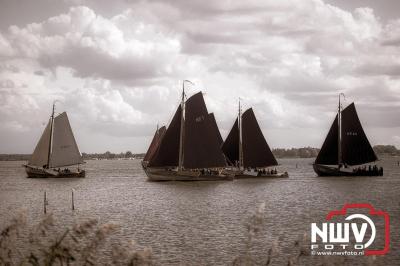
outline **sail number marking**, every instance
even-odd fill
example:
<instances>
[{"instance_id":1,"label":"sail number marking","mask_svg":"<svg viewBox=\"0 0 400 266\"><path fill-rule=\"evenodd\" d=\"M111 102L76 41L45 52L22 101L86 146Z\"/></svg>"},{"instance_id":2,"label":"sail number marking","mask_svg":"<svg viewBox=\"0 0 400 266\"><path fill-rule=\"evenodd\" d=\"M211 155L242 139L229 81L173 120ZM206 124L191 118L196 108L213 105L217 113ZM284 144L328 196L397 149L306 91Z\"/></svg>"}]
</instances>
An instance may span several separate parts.
<instances>
[{"instance_id":1,"label":"sail number marking","mask_svg":"<svg viewBox=\"0 0 400 266\"><path fill-rule=\"evenodd\" d=\"M204 116L202 115L198 117L197 116L195 120L196 122L200 122L204 121Z\"/></svg>"}]
</instances>

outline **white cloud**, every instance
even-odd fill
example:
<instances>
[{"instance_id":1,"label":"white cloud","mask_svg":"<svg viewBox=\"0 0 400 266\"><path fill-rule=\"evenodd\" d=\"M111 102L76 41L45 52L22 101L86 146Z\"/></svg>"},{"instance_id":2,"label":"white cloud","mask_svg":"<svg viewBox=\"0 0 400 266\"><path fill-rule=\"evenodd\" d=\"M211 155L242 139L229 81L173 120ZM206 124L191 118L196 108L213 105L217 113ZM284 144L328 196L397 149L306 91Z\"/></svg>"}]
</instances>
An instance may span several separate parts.
<instances>
[{"instance_id":1,"label":"white cloud","mask_svg":"<svg viewBox=\"0 0 400 266\"><path fill-rule=\"evenodd\" d=\"M85 150L113 149L109 145L123 148L129 139L138 151L144 151L156 123L167 123L172 116L178 102L182 79L190 79L196 84L187 90L189 95L200 89L204 91L209 111L214 112L222 131L226 134L235 118L238 98L242 97L245 107L253 107L262 127L272 146L319 145L333 119L338 93L345 92L348 99L356 102L367 128L385 128L393 131L400 126L395 117L400 103L399 80L400 68L399 19L383 23L370 8L358 8L350 13L320 0L248 1L113 1L68 1L72 6L64 14L55 14L41 22L9 27L8 31L0 32L0 100L3 105L0 109L3 124L0 129L6 136L22 128L39 131L33 124L47 119L51 102L55 99L60 99L59 108L67 110L86 144ZM377 130L376 143L387 139L387 133ZM108 136L114 140L109 142L103 141L98 148L91 139L106 140ZM292 137L294 130L305 132L301 140ZM20 100L26 103L21 107Z\"/></svg>"}]
</instances>

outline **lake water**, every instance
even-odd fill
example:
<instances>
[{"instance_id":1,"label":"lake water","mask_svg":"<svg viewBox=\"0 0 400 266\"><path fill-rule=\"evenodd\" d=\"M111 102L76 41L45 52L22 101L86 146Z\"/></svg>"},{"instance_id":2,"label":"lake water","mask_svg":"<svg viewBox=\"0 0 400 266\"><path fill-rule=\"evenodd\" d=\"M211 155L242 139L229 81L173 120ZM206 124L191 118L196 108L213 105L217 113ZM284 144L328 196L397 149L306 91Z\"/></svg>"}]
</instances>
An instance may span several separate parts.
<instances>
[{"instance_id":1,"label":"lake water","mask_svg":"<svg viewBox=\"0 0 400 266\"><path fill-rule=\"evenodd\" d=\"M400 167L396 165L399 158L386 158L379 162L385 169L384 177L347 177L327 178L317 177L313 171L310 159L279 159L280 169L289 172L290 178L284 179L240 180L229 182L202 182L182 183L176 182L156 183L148 182L138 160L116 160L88 161L86 165L87 177L80 179L27 179L21 162L0 162L0 225L7 224L18 210L25 210L30 222L37 223L43 216L43 192L47 191L49 201L48 212L53 213L54 217L64 225L69 225L90 218L97 218L101 223L114 222L120 225L118 236L119 241L135 240L139 245L151 247L157 263L164 265L226 265L231 263L237 255L245 250L246 229L245 224L261 203L265 203L265 223L255 239L252 253L256 261L262 262L271 246L275 246L273 265L286 265L288 257L293 254L292 244L305 235L310 236L310 224L324 222L328 212L340 208L346 203L370 203L377 209L384 210L389 213L391 221L390 253L377 258L373 264L400 265ZM314 265L320 256L306 256L299 261L303 265ZM361 265L366 261L359 257L349 257L346 261L347 265ZM75 190L75 211L71 211L71 189Z\"/></svg>"}]
</instances>

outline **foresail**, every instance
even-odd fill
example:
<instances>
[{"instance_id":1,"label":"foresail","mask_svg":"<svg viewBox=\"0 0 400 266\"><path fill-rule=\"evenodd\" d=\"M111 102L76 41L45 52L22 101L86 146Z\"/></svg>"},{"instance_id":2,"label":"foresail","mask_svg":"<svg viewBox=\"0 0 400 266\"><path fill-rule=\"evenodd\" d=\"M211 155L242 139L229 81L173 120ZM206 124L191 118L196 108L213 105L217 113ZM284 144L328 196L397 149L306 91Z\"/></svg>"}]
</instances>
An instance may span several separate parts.
<instances>
[{"instance_id":1,"label":"foresail","mask_svg":"<svg viewBox=\"0 0 400 266\"><path fill-rule=\"evenodd\" d=\"M166 131L166 127L164 126L158 129L157 129L154 135L150 145L143 159L143 161L149 161L156 151L158 147L160 142Z\"/></svg>"},{"instance_id":2,"label":"foresail","mask_svg":"<svg viewBox=\"0 0 400 266\"><path fill-rule=\"evenodd\" d=\"M278 164L268 144L265 139L257 121L254 113L251 107L243 113L242 118L242 129L243 163L244 167L264 167L276 165Z\"/></svg>"},{"instance_id":3,"label":"foresail","mask_svg":"<svg viewBox=\"0 0 400 266\"><path fill-rule=\"evenodd\" d=\"M50 121L49 121L39 141L36 146L34 151L28 163L28 164L33 166L42 167L47 164L48 156L50 141L50 134L51 128L50 130L51 125Z\"/></svg>"},{"instance_id":4,"label":"foresail","mask_svg":"<svg viewBox=\"0 0 400 266\"><path fill-rule=\"evenodd\" d=\"M209 113L208 117L210 121L210 123L216 136L217 136L219 144L222 145L223 141L222 137L219 130L215 117L213 113Z\"/></svg>"},{"instance_id":5,"label":"foresail","mask_svg":"<svg viewBox=\"0 0 400 266\"><path fill-rule=\"evenodd\" d=\"M184 136L184 157L183 164L185 168L190 169L208 168L217 167L222 167L226 166L225 158L221 150L217 134L213 128L212 124L208 118L208 113L201 91L191 97L186 102Z\"/></svg>"},{"instance_id":6,"label":"foresail","mask_svg":"<svg viewBox=\"0 0 400 266\"><path fill-rule=\"evenodd\" d=\"M181 114L182 110L180 105L179 105L172 120L160 142L153 156L150 158L148 166L151 167L171 167L178 166L179 156L179 144L180 136Z\"/></svg>"},{"instance_id":7,"label":"foresail","mask_svg":"<svg viewBox=\"0 0 400 266\"><path fill-rule=\"evenodd\" d=\"M74 137L66 112L64 112L54 118L53 135L53 140L51 156L50 161L50 166L51 168L66 166L79 164L83 163L83 160Z\"/></svg>"},{"instance_id":8,"label":"foresail","mask_svg":"<svg viewBox=\"0 0 400 266\"><path fill-rule=\"evenodd\" d=\"M360 121L356 111L354 103L352 103L342 111L342 157L343 163L350 165L357 165L372 162L377 160L377 156L373 150L363 129Z\"/></svg>"},{"instance_id":9,"label":"foresail","mask_svg":"<svg viewBox=\"0 0 400 266\"><path fill-rule=\"evenodd\" d=\"M336 117L321 148L320 152L319 152L315 161L316 164L333 165L337 165L338 163L338 117L336 114Z\"/></svg>"},{"instance_id":10,"label":"foresail","mask_svg":"<svg viewBox=\"0 0 400 266\"><path fill-rule=\"evenodd\" d=\"M238 120L237 118L226 139L222 145L222 150L227 158L231 164L236 164L239 160L239 135Z\"/></svg>"}]
</instances>

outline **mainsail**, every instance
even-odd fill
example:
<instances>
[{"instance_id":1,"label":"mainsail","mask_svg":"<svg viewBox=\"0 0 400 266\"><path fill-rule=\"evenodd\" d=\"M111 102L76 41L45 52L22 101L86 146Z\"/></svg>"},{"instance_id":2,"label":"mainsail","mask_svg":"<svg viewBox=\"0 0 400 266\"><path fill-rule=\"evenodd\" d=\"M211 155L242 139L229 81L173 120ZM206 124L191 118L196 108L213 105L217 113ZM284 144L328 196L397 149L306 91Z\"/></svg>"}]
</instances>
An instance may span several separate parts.
<instances>
[{"instance_id":1,"label":"mainsail","mask_svg":"<svg viewBox=\"0 0 400 266\"><path fill-rule=\"evenodd\" d=\"M150 145L143 159L143 161L149 161L152 156L153 156L157 149L166 131L166 127L164 126L160 127L162 128L157 129L154 135Z\"/></svg>"},{"instance_id":2,"label":"mainsail","mask_svg":"<svg viewBox=\"0 0 400 266\"><path fill-rule=\"evenodd\" d=\"M363 164L375 161L378 159L370 144L364 131L356 111L354 103L352 103L346 108L342 111L342 153L342 157L343 163L350 165L356 165Z\"/></svg>"},{"instance_id":3,"label":"mainsail","mask_svg":"<svg viewBox=\"0 0 400 266\"><path fill-rule=\"evenodd\" d=\"M252 108L250 108L244 112L242 116L242 131L243 153L243 161L244 167L264 167L273 166L278 164L267 143L259 126Z\"/></svg>"},{"instance_id":4,"label":"mainsail","mask_svg":"<svg viewBox=\"0 0 400 266\"><path fill-rule=\"evenodd\" d=\"M51 125L51 120L50 120L47 125L30 159L28 163L28 165L40 167L42 167L48 163L48 155L50 143Z\"/></svg>"},{"instance_id":5,"label":"mainsail","mask_svg":"<svg viewBox=\"0 0 400 266\"><path fill-rule=\"evenodd\" d=\"M222 137L219 130L215 117L213 113L209 113L208 118L210 121L211 127L212 125L213 130L217 136L219 144L222 145L223 141Z\"/></svg>"},{"instance_id":6,"label":"mainsail","mask_svg":"<svg viewBox=\"0 0 400 266\"><path fill-rule=\"evenodd\" d=\"M66 112L61 113L61 114L54 118L53 133L53 137L52 150L50 158L50 167L57 167L74 165L84 163L80 153L73 134Z\"/></svg>"},{"instance_id":7,"label":"mainsail","mask_svg":"<svg viewBox=\"0 0 400 266\"><path fill-rule=\"evenodd\" d=\"M344 109L341 113L341 153L342 163L349 165L357 165L372 162L377 160L377 157L370 144L363 129L357 114L354 103L352 103ZM316 164L337 165L339 156L338 152L339 140L338 117L337 114L333 123L315 162Z\"/></svg>"},{"instance_id":8,"label":"mainsail","mask_svg":"<svg viewBox=\"0 0 400 266\"><path fill-rule=\"evenodd\" d=\"M259 126L253 111L251 107L243 113L241 122L242 124L242 139L243 161L243 167L266 167L276 165L278 164L267 143ZM231 130L222 146L222 150L231 163L235 163L239 161L239 131L238 120L237 118Z\"/></svg>"},{"instance_id":9,"label":"mainsail","mask_svg":"<svg viewBox=\"0 0 400 266\"><path fill-rule=\"evenodd\" d=\"M188 169L208 168L215 167L223 167L227 165L223 154L220 148L220 145L218 137L208 116L208 112L201 91L191 97L186 102L184 135L184 155L183 166Z\"/></svg>"},{"instance_id":10,"label":"mainsail","mask_svg":"<svg viewBox=\"0 0 400 266\"><path fill-rule=\"evenodd\" d=\"M151 167L169 167L178 166L179 156L179 142L180 134L181 116L182 110L180 105L179 105L172 120L159 144L155 153L150 159L148 166Z\"/></svg>"}]
</instances>

